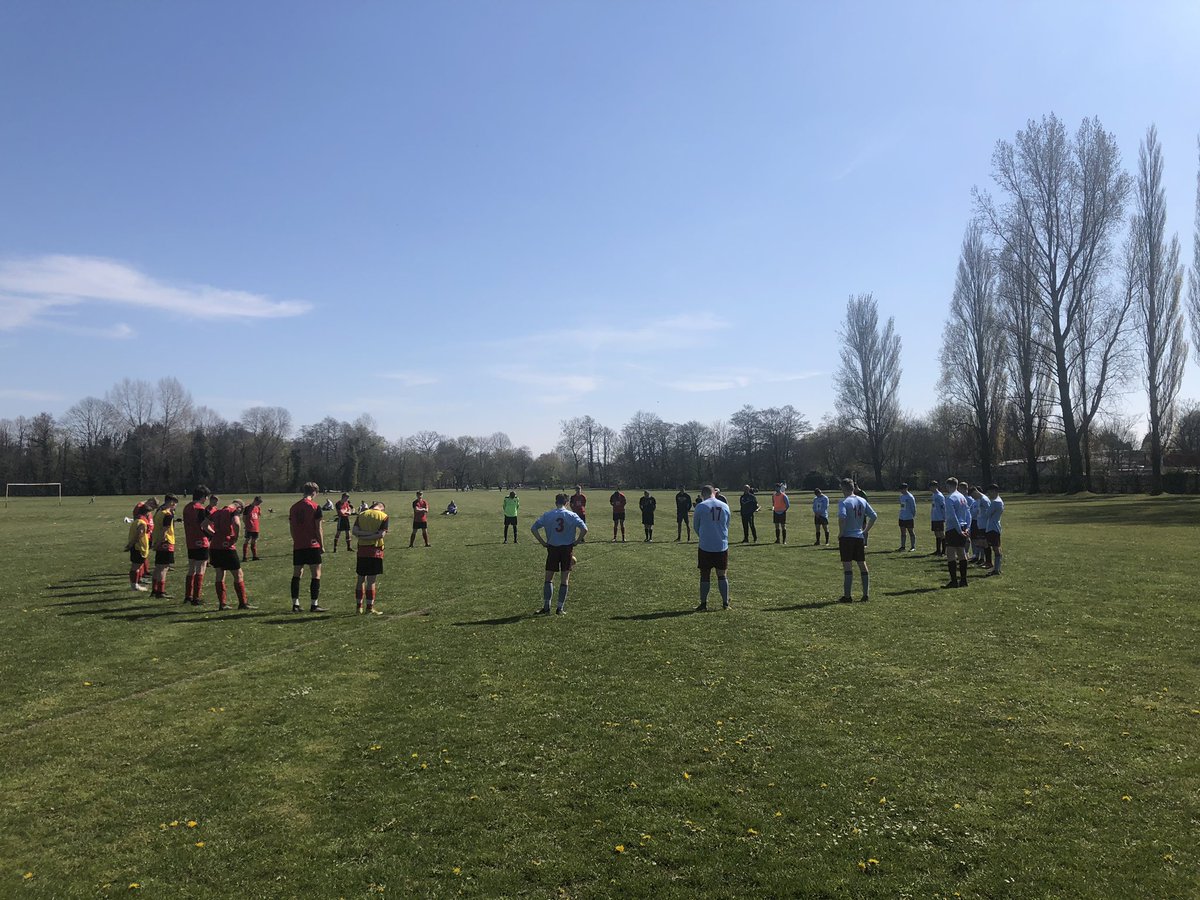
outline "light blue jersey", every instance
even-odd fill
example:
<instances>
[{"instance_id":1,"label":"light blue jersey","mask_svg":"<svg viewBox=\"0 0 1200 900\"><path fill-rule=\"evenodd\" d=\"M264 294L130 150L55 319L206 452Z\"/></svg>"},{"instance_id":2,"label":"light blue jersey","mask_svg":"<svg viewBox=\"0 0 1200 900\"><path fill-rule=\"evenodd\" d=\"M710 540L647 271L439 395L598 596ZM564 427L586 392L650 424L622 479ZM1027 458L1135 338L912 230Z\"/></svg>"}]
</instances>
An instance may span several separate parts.
<instances>
[{"instance_id":1,"label":"light blue jersey","mask_svg":"<svg viewBox=\"0 0 1200 900\"><path fill-rule=\"evenodd\" d=\"M934 489L931 498L931 506L930 519L931 523L936 522L946 522L946 513L945 496L938 489Z\"/></svg>"},{"instance_id":2,"label":"light blue jersey","mask_svg":"<svg viewBox=\"0 0 1200 900\"><path fill-rule=\"evenodd\" d=\"M827 518L829 507L829 499L827 495L822 495L815 497L812 503L812 509L814 516Z\"/></svg>"},{"instance_id":3,"label":"light blue jersey","mask_svg":"<svg viewBox=\"0 0 1200 900\"><path fill-rule=\"evenodd\" d=\"M990 501L989 514L985 531L1001 533L1001 518L1004 508L1004 502L998 495L995 499Z\"/></svg>"},{"instance_id":4,"label":"light blue jersey","mask_svg":"<svg viewBox=\"0 0 1200 900\"><path fill-rule=\"evenodd\" d=\"M900 506L899 519L904 520L915 520L916 503L915 498L911 493L901 493L899 500Z\"/></svg>"},{"instance_id":5,"label":"light blue jersey","mask_svg":"<svg viewBox=\"0 0 1200 900\"><path fill-rule=\"evenodd\" d=\"M576 530L587 532L586 524L577 514L564 507L551 510L541 515L531 526L531 532L536 534L539 529L543 529L546 533L546 542L552 546L566 546L573 545L576 541Z\"/></svg>"},{"instance_id":6,"label":"light blue jersey","mask_svg":"<svg viewBox=\"0 0 1200 900\"><path fill-rule=\"evenodd\" d=\"M728 530L730 518L730 508L713 496L696 505L693 512L693 526L698 536L699 548L707 552L720 552L728 550Z\"/></svg>"},{"instance_id":7,"label":"light blue jersey","mask_svg":"<svg viewBox=\"0 0 1200 900\"><path fill-rule=\"evenodd\" d=\"M945 519L948 529L957 524L959 530L969 528L971 516L968 500L960 493L956 491L944 495Z\"/></svg>"},{"instance_id":8,"label":"light blue jersey","mask_svg":"<svg viewBox=\"0 0 1200 900\"><path fill-rule=\"evenodd\" d=\"M987 531L987 524L990 519L990 511L991 501L985 496L981 496L975 500L975 506L973 510L973 518L980 530Z\"/></svg>"},{"instance_id":9,"label":"light blue jersey","mask_svg":"<svg viewBox=\"0 0 1200 900\"><path fill-rule=\"evenodd\" d=\"M865 526L868 521L873 524L877 518L877 514L866 500L855 495L851 495L842 499L838 506L839 528L839 536L850 538L864 538Z\"/></svg>"}]
</instances>

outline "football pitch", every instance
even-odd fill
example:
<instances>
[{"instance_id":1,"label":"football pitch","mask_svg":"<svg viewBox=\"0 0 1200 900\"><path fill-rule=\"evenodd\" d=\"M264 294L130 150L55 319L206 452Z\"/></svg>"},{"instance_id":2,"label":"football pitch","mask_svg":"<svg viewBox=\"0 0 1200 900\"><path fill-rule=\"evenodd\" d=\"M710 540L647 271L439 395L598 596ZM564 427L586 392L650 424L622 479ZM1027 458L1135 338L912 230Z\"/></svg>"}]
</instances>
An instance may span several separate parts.
<instances>
[{"instance_id":1,"label":"football pitch","mask_svg":"<svg viewBox=\"0 0 1200 900\"><path fill-rule=\"evenodd\" d=\"M326 552L320 614L290 613L289 495L265 498L259 561L245 565L251 612L216 612L211 572L200 611L180 604L186 562L171 573L167 601L128 591L124 519L136 498L18 499L0 513L0 755L0 896L311 897L1200 897L1200 497L1006 497L1004 575L945 590L946 566L929 557L928 500L919 497L918 552L899 554L895 495L872 495L880 520L868 546L872 602L841 605L841 567L834 544L815 548L805 494L795 496L787 546L774 545L769 511L758 513L759 544L743 547L735 509L730 568L733 610L697 612L695 545L676 544L670 492L662 490L654 544L645 544L632 489L626 544L611 544L611 517L600 489L591 491L589 541L578 549L566 617L539 617L544 552L527 532L534 517L553 505L551 493L523 492L518 545L503 545L500 492L429 492L431 548L408 549L410 494L383 494L392 517L376 617L354 615L354 555ZM453 495L461 515L437 516Z\"/></svg>"}]
</instances>

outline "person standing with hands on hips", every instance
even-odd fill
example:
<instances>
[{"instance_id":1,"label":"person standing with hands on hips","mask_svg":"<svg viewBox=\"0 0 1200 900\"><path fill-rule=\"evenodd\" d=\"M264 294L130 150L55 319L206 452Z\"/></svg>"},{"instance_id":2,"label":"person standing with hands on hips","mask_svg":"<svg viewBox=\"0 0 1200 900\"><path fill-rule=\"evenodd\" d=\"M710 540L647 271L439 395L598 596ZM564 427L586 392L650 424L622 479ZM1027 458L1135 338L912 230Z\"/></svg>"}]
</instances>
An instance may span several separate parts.
<instances>
[{"instance_id":1,"label":"person standing with hands on hips","mask_svg":"<svg viewBox=\"0 0 1200 900\"><path fill-rule=\"evenodd\" d=\"M553 592L553 579L556 572L562 572L555 614L564 615L570 575L576 560L573 554L573 547L582 541L587 532L587 525L581 517L567 507L569 497L564 493L558 493L555 498L556 508L541 515L531 526L531 532L536 540L547 550L543 591L543 606L537 611L539 615L549 614ZM543 539L541 531L546 533L548 539ZM576 532L580 537L576 541Z\"/></svg>"}]
</instances>

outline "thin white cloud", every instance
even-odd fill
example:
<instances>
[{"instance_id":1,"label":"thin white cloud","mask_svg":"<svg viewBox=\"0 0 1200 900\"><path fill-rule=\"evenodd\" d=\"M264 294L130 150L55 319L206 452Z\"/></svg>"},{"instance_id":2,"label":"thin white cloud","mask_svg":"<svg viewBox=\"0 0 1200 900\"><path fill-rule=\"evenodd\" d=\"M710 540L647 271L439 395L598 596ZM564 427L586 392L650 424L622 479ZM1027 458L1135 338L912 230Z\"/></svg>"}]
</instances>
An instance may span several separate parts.
<instances>
[{"instance_id":1,"label":"thin white cloud","mask_svg":"<svg viewBox=\"0 0 1200 900\"><path fill-rule=\"evenodd\" d=\"M0 398L16 400L20 400L42 402L53 402L62 400L61 395L52 392L12 388L0 389Z\"/></svg>"},{"instance_id":2,"label":"thin white cloud","mask_svg":"<svg viewBox=\"0 0 1200 900\"><path fill-rule=\"evenodd\" d=\"M404 386L409 387L415 387L436 384L439 380L434 376L418 372L395 371L382 374L382 378L399 382Z\"/></svg>"},{"instance_id":3,"label":"thin white cloud","mask_svg":"<svg viewBox=\"0 0 1200 900\"><path fill-rule=\"evenodd\" d=\"M816 378L828 373L812 371L789 373L754 369L723 373L716 372L685 379L676 379L662 383L664 387L686 393L713 392L747 388L757 384L769 384L786 383Z\"/></svg>"},{"instance_id":4,"label":"thin white cloud","mask_svg":"<svg viewBox=\"0 0 1200 900\"><path fill-rule=\"evenodd\" d=\"M190 318L210 319L291 317L303 314L311 308L310 304L297 301L277 301L258 294L203 285L169 284L153 278L124 263L100 258L62 255L49 255L26 259L16 259L0 262L0 331L47 323L48 318L60 318L68 311L90 306L116 306L159 310ZM107 334L111 337L129 336L119 328Z\"/></svg>"},{"instance_id":5,"label":"thin white cloud","mask_svg":"<svg viewBox=\"0 0 1200 900\"><path fill-rule=\"evenodd\" d=\"M531 386L554 391L557 395L570 396L593 392L600 386L600 379L593 376L573 374L556 374L551 376L528 367L510 366L496 369L492 372L497 378L517 384Z\"/></svg>"},{"instance_id":6,"label":"thin white cloud","mask_svg":"<svg viewBox=\"0 0 1200 900\"><path fill-rule=\"evenodd\" d=\"M728 321L708 311L701 311L694 314L678 315L650 320L640 324L632 323L620 328L609 325L581 326L553 331L533 336L530 340L539 345L570 347L573 352L606 350L619 351L667 350L693 347L704 338L732 328Z\"/></svg>"}]
</instances>

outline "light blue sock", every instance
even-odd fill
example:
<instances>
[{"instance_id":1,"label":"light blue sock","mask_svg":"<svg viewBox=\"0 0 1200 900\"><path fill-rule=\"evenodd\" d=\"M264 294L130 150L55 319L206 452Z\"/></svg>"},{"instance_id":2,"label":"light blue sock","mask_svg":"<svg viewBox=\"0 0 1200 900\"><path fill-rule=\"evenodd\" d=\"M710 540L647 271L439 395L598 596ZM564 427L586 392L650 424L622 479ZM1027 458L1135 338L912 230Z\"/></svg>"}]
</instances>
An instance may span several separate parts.
<instances>
[{"instance_id":1,"label":"light blue sock","mask_svg":"<svg viewBox=\"0 0 1200 900\"><path fill-rule=\"evenodd\" d=\"M864 597L869 596L869 572L865 570L861 572L862 589Z\"/></svg>"},{"instance_id":2,"label":"light blue sock","mask_svg":"<svg viewBox=\"0 0 1200 900\"><path fill-rule=\"evenodd\" d=\"M706 604L711 585L709 581L700 581L700 604Z\"/></svg>"},{"instance_id":3,"label":"light blue sock","mask_svg":"<svg viewBox=\"0 0 1200 900\"><path fill-rule=\"evenodd\" d=\"M557 607L561 611L564 607L568 593L568 584L564 582L559 587Z\"/></svg>"},{"instance_id":4,"label":"light blue sock","mask_svg":"<svg viewBox=\"0 0 1200 900\"><path fill-rule=\"evenodd\" d=\"M850 597L853 583L853 575L851 571L845 569L844 574L844 586L843 597Z\"/></svg>"},{"instance_id":5,"label":"light blue sock","mask_svg":"<svg viewBox=\"0 0 1200 900\"><path fill-rule=\"evenodd\" d=\"M544 583L543 595L544 605L544 609L549 610L553 591L553 583L548 581Z\"/></svg>"},{"instance_id":6,"label":"light blue sock","mask_svg":"<svg viewBox=\"0 0 1200 900\"><path fill-rule=\"evenodd\" d=\"M718 576L718 588L724 605L729 606L729 583L727 577L722 577Z\"/></svg>"}]
</instances>

